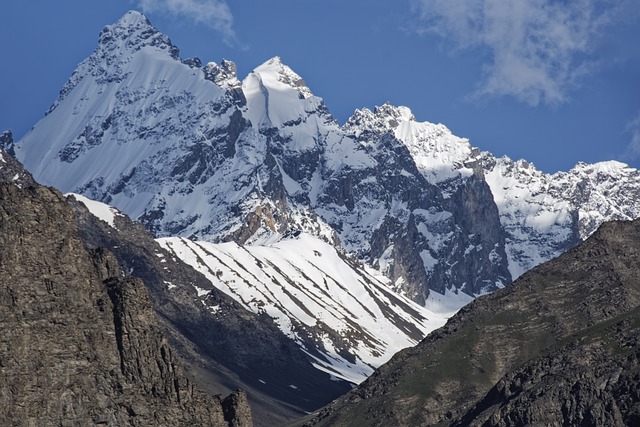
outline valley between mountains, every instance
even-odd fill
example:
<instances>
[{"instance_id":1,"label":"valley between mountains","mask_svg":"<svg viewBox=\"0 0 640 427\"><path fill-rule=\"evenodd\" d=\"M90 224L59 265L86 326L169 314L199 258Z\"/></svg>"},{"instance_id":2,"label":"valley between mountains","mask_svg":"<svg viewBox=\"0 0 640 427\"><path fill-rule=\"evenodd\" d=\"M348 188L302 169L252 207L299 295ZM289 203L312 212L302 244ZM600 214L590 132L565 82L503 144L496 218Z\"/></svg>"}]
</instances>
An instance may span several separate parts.
<instances>
[{"instance_id":1,"label":"valley between mountains","mask_svg":"<svg viewBox=\"0 0 640 427\"><path fill-rule=\"evenodd\" d=\"M106 251L115 259L108 273L92 276L92 296L109 277L132 277L144 284L161 333L181 359L187 377L209 394L229 394L239 387L246 390L253 417L247 416L243 394L235 395L239 424L220 406L217 425L280 425L307 414L303 423L330 425L517 425L561 419L592 425L632 425L640 412L635 398L636 344L630 341L637 330L635 269L638 254L633 242L638 222L600 225L640 218L640 172L620 162L580 163L567 172L544 173L528 162L493 155L452 134L444 125L418 121L407 107L387 105L357 110L343 125L338 123L320 98L279 58L271 58L240 81L233 61L210 62L181 58L177 47L139 12L130 12L101 32L96 50L78 66L45 116L18 142L6 131L0 141L0 174L10 200L17 205L40 194L61 209L74 225L69 232L79 250ZM546 387L540 379L573 362L578 367L561 384L549 383L559 401L546 416L532 387ZM97 403L113 419L137 425L133 406L119 403L116 409ZM623 374L614 370L590 371L596 363L625 366ZM568 390L588 376L584 397ZM586 414L601 396L608 403L590 415ZM51 195L35 182L60 189ZM11 188L40 188L25 195ZM99 261L86 261L86 268L101 268ZM193 419L208 416L191 408ZM177 383L183 384L182 370L176 370ZM190 400L204 399L197 388ZM153 343L148 358L157 358Z\"/></svg>"}]
</instances>

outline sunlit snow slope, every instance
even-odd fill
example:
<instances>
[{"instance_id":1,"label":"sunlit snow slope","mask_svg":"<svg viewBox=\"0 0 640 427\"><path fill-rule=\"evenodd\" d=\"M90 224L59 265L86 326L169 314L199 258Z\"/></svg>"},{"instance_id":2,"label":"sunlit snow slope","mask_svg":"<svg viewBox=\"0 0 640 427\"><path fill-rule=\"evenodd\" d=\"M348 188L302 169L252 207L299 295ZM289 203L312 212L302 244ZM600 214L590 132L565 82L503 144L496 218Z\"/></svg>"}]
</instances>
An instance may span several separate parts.
<instances>
[{"instance_id":1,"label":"sunlit snow slope","mask_svg":"<svg viewBox=\"0 0 640 427\"><path fill-rule=\"evenodd\" d=\"M203 273L218 288L234 298L245 307L257 313L265 313L274 318L284 333L299 343L313 359L317 368L358 384L400 349L414 345L429 332L443 325L446 319L391 291L386 279L372 275L362 267L344 258L330 245L308 234L301 234L295 239L283 240L268 246L240 246L234 242L219 244L192 241L182 238L163 238L158 240L162 246Z\"/></svg>"}]
</instances>

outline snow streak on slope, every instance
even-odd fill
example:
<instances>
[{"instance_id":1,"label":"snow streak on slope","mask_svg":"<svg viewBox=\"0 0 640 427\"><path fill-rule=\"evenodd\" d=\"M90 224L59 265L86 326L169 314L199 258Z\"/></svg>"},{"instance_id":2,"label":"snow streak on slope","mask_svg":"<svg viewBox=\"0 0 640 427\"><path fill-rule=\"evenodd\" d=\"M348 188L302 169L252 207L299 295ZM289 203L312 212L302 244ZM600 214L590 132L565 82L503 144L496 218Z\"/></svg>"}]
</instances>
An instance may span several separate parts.
<instances>
[{"instance_id":1,"label":"snow streak on slope","mask_svg":"<svg viewBox=\"0 0 640 427\"><path fill-rule=\"evenodd\" d=\"M443 325L447 321L444 317L430 312L409 300L390 291L385 280L375 277L337 253L334 247L310 235L303 233L295 239L281 241L270 246L240 246L234 243L214 244L206 242L196 242L181 238L164 238L158 240L162 246L206 275L216 287L234 298L245 307L257 313L265 313L274 318L282 331L301 345L315 361L315 365L337 377L356 383L362 381L400 349L414 345L429 332Z\"/></svg>"}]
</instances>

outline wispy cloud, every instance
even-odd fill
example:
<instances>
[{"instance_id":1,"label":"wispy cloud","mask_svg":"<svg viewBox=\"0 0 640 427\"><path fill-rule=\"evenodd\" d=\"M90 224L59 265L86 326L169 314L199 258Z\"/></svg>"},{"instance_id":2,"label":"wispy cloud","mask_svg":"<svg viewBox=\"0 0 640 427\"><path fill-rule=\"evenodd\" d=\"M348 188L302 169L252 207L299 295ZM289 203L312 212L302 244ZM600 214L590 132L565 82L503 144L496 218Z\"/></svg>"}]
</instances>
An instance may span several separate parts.
<instances>
[{"instance_id":1,"label":"wispy cloud","mask_svg":"<svg viewBox=\"0 0 640 427\"><path fill-rule=\"evenodd\" d=\"M167 13L176 17L189 19L195 23L205 25L210 27L222 34L226 43L234 46L237 42L237 38L233 26L233 16L227 3L225 0L137 0L138 6L145 12Z\"/></svg>"},{"instance_id":2,"label":"wispy cloud","mask_svg":"<svg viewBox=\"0 0 640 427\"><path fill-rule=\"evenodd\" d=\"M622 156L622 160L627 161L633 161L640 160L640 114L639 112L635 119L628 123L626 127L626 131L630 134L631 138L629 143L625 152Z\"/></svg>"},{"instance_id":3,"label":"wispy cloud","mask_svg":"<svg viewBox=\"0 0 640 427\"><path fill-rule=\"evenodd\" d=\"M589 60L594 45L613 20L613 2L604 0L414 0L414 6L420 17L419 31L436 34L451 42L456 49L482 49L490 59L485 66L484 75L474 95L478 97L511 95L531 105L546 104L558 104L567 100L569 91L578 83L580 78L591 71L595 63Z\"/></svg>"}]
</instances>

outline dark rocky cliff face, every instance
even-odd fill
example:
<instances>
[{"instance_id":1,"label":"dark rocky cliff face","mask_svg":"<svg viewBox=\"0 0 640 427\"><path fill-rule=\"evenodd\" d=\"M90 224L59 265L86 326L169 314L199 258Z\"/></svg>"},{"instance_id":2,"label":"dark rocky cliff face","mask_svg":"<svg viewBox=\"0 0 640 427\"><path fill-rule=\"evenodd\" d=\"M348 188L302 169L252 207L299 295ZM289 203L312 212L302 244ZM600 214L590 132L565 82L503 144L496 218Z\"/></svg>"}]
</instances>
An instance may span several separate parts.
<instances>
[{"instance_id":1,"label":"dark rocky cliff face","mask_svg":"<svg viewBox=\"0 0 640 427\"><path fill-rule=\"evenodd\" d=\"M230 400L241 404L225 403L218 397L210 397L185 377L166 339L160 331L146 289L140 280L122 276L117 260L109 252L100 249L89 251L79 237L71 210L60 193L45 187L20 188L12 184L0 183L0 372L0 419L4 425L164 425L210 425L214 426L251 425L245 398L239 395Z\"/></svg>"},{"instance_id":2,"label":"dark rocky cliff face","mask_svg":"<svg viewBox=\"0 0 640 427\"><path fill-rule=\"evenodd\" d=\"M357 388L311 418L309 425L458 425L508 426L525 425L588 425L592 426L637 425L640 402L638 327L640 323L640 220L632 222L607 223L583 244L561 256L525 274L511 286L476 300L464 308L443 327L431 334L416 347L402 351Z\"/></svg>"}]
</instances>

